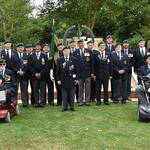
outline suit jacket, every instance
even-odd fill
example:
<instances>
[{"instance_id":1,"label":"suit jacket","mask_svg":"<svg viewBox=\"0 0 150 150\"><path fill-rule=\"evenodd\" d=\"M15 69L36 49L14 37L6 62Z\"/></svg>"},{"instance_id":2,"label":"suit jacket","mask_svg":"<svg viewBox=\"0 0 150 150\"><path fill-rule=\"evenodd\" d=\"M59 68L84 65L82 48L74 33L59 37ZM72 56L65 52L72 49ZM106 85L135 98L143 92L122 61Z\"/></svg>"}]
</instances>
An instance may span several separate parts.
<instances>
[{"instance_id":1,"label":"suit jacket","mask_svg":"<svg viewBox=\"0 0 150 150\"><path fill-rule=\"evenodd\" d=\"M25 54L27 53L23 53L23 55L22 60L18 54L17 52L14 56L14 59L12 61L12 67L15 77L18 77L22 79L23 80L27 80L28 79L28 75L27 72L28 74L29 61L29 57ZM20 72L20 68L24 73L24 74L25 75L21 76L18 74L17 73L19 70Z\"/></svg>"},{"instance_id":2,"label":"suit jacket","mask_svg":"<svg viewBox=\"0 0 150 150\"><path fill-rule=\"evenodd\" d=\"M129 68L128 73L131 74L132 72L132 68L134 64L134 50L130 49L128 49L128 54L125 54L128 56L129 62ZM125 53L125 50L123 48L122 52Z\"/></svg>"},{"instance_id":3,"label":"suit jacket","mask_svg":"<svg viewBox=\"0 0 150 150\"><path fill-rule=\"evenodd\" d=\"M75 80L78 80L78 74L77 67L76 58L72 56L69 57L69 61L67 63L65 60L64 56L60 57L57 61L57 81L61 81L61 87L64 88L71 88L75 87Z\"/></svg>"},{"instance_id":4,"label":"suit jacket","mask_svg":"<svg viewBox=\"0 0 150 150\"><path fill-rule=\"evenodd\" d=\"M150 54L150 51L147 49L146 48L145 55L145 56L142 56L140 52L140 49L139 48L135 50L134 53L134 70L135 72L139 72L139 69L146 64L145 59L146 54L147 55Z\"/></svg>"},{"instance_id":5,"label":"suit jacket","mask_svg":"<svg viewBox=\"0 0 150 150\"><path fill-rule=\"evenodd\" d=\"M0 75L0 79L4 82L2 82L7 89L11 89L10 88L14 89L15 92L16 84L16 83L14 75L12 71L13 70L7 69L5 69L3 74Z\"/></svg>"},{"instance_id":6,"label":"suit jacket","mask_svg":"<svg viewBox=\"0 0 150 150\"><path fill-rule=\"evenodd\" d=\"M111 75L112 77L113 71L112 73L113 69L112 71L112 65L111 56L109 52L105 52L105 57L102 57L100 52L98 50L97 53L94 53L94 67L96 78L96 79L103 80L108 80Z\"/></svg>"},{"instance_id":7,"label":"suit jacket","mask_svg":"<svg viewBox=\"0 0 150 150\"><path fill-rule=\"evenodd\" d=\"M11 53L11 58L9 58L6 54L4 48L1 52L1 56L3 56L6 60L6 67L7 69L11 69L12 71L12 62L16 53L16 51L12 50Z\"/></svg>"},{"instance_id":8,"label":"suit jacket","mask_svg":"<svg viewBox=\"0 0 150 150\"><path fill-rule=\"evenodd\" d=\"M81 57L80 51L78 48L73 54L74 57L76 57L77 61L79 76L79 78L83 78L83 79L91 76L91 74L94 74L94 67L93 52L91 50L84 48L84 52L82 56Z\"/></svg>"},{"instance_id":9,"label":"suit jacket","mask_svg":"<svg viewBox=\"0 0 150 150\"><path fill-rule=\"evenodd\" d=\"M40 73L41 74L41 78L39 80L44 80L45 80L45 78L44 74L46 70L46 64L48 60L47 55L45 55L45 54L41 52L39 60L38 59L36 55L36 53L33 53L29 58L29 65L30 71L32 75L32 79L34 80L38 80L36 77L35 76L36 73Z\"/></svg>"},{"instance_id":10,"label":"suit jacket","mask_svg":"<svg viewBox=\"0 0 150 150\"><path fill-rule=\"evenodd\" d=\"M107 43L106 44L106 51L110 53L111 53L115 51L115 45L112 44L111 46L111 50L109 47Z\"/></svg>"},{"instance_id":11,"label":"suit jacket","mask_svg":"<svg viewBox=\"0 0 150 150\"><path fill-rule=\"evenodd\" d=\"M121 53L121 60L118 58L120 57L118 57L116 52L113 52L111 56L112 60L113 70L113 79L117 79L115 80L122 78L126 79L129 68L129 60L127 55L123 53ZM122 75L121 75L117 72L120 70L123 70L121 69L125 70L125 73Z\"/></svg>"}]
</instances>

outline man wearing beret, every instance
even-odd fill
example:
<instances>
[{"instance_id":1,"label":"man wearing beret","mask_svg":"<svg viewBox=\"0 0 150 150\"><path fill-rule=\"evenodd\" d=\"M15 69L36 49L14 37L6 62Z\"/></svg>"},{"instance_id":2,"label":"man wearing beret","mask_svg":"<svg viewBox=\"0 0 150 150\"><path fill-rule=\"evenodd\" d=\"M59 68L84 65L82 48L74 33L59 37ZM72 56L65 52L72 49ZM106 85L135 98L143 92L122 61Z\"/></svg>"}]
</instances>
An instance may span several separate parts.
<instances>
[{"instance_id":1,"label":"man wearing beret","mask_svg":"<svg viewBox=\"0 0 150 150\"><path fill-rule=\"evenodd\" d=\"M34 98L33 87L33 83L31 73L29 68L28 66L28 71L27 75L28 79L28 86L29 88L29 84L30 82L31 96L31 105L34 105L35 101ZM29 59L30 55L32 55L32 53L34 53L33 49L33 45L31 44L27 44L25 48L26 55L27 55ZM29 95L29 93L27 94ZM29 98L29 96L27 97Z\"/></svg>"},{"instance_id":2,"label":"man wearing beret","mask_svg":"<svg viewBox=\"0 0 150 150\"><path fill-rule=\"evenodd\" d=\"M111 35L107 35L106 38L106 51L110 52L111 54L115 49L114 50L115 47L113 43L113 39Z\"/></svg>"},{"instance_id":3,"label":"man wearing beret","mask_svg":"<svg viewBox=\"0 0 150 150\"><path fill-rule=\"evenodd\" d=\"M25 52L24 54L25 48L23 43L19 43L16 45L16 49L17 53L14 56L14 58L12 62L12 67L14 74L16 78L17 86L17 91L18 89L19 84L20 82L21 98L23 107L27 107L29 105L28 96L28 74L27 76L28 70L28 66L29 68L28 63L29 65L28 61L28 57Z\"/></svg>"},{"instance_id":4,"label":"man wearing beret","mask_svg":"<svg viewBox=\"0 0 150 150\"><path fill-rule=\"evenodd\" d=\"M134 71L139 77L139 72L140 68L146 64L145 61L145 56L150 54L150 52L145 46L145 42L146 44L145 38L144 40L143 38L139 40L138 47L139 48L135 49L134 54Z\"/></svg>"},{"instance_id":5,"label":"man wearing beret","mask_svg":"<svg viewBox=\"0 0 150 150\"><path fill-rule=\"evenodd\" d=\"M96 80L96 98L97 102L96 105L101 105L101 98L102 86L103 84L104 97L104 101L103 101L105 105L109 105L108 98L108 88L109 78L111 81L113 73L112 66L111 55L110 53L106 51L106 46L104 42L100 42L98 45L99 49L99 51L97 51L94 55L94 64Z\"/></svg>"},{"instance_id":6,"label":"man wearing beret","mask_svg":"<svg viewBox=\"0 0 150 150\"><path fill-rule=\"evenodd\" d=\"M96 98L96 80L95 82L94 78L91 78L91 94L90 98L92 102L94 102ZM89 40L87 43L87 48L91 50L93 52L93 56L96 52L97 54L97 50L94 49L94 41L93 40ZM95 61L95 59L92 60Z\"/></svg>"},{"instance_id":7,"label":"man wearing beret","mask_svg":"<svg viewBox=\"0 0 150 150\"><path fill-rule=\"evenodd\" d=\"M8 40L7 39L4 43L4 48L1 52L1 55L5 58L6 62L6 67L7 69L11 69L12 71L12 64L11 63L13 59L16 52L13 50L12 49L12 42Z\"/></svg>"},{"instance_id":8,"label":"man wearing beret","mask_svg":"<svg viewBox=\"0 0 150 150\"><path fill-rule=\"evenodd\" d=\"M114 103L118 103L119 102L119 98L121 98L121 101L123 104L126 103L127 98L126 95L127 97L126 91L127 93L127 87L126 89L127 83L127 73L129 69L129 63L128 56L124 53L122 51L122 46L121 44L117 44L115 47L115 52L113 52L111 56L112 60L113 70L113 77L112 81L113 85L113 99L114 97L113 101Z\"/></svg>"},{"instance_id":9,"label":"man wearing beret","mask_svg":"<svg viewBox=\"0 0 150 150\"><path fill-rule=\"evenodd\" d=\"M126 92L127 96L125 97L127 97L129 101L130 99L129 98L131 93L131 83L132 69L134 62L134 51L133 50L129 48L129 41L128 40L124 40L122 45L123 45L122 53L123 52L124 53L128 56L129 62L129 68L127 74L127 94Z\"/></svg>"},{"instance_id":10,"label":"man wearing beret","mask_svg":"<svg viewBox=\"0 0 150 150\"><path fill-rule=\"evenodd\" d=\"M78 77L77 66L75 57L71 56L70 55L70 48L68 47L64 47L63 49L63 53L64 55L58 59L57 64L57 81L58 85L60 85L62 92L63 106L63 110L61 111L67 111L68 109L68 103L70 106L70 110L73 111L74 111L74 101L75 85L76 85L78 81Z\"/></svg>"},{"instance_id":11,"label":"man wearing beret","mask_svg":"<svg viewBox=\"0 0 150 150\"><path fill-rule=\"evenodd\" d=\"M49 45L46 43L45 43L43 47L43 51L47 56L48 59L46 72L45 75L46 86L48 87L48 104L53 106L54 104L54 79L53 74L54 62L54 58L52 57L50 57L50 53L51 49ZM46 94L45 92L45 96L46 98Z\"/></svg>"},{"instance_id":12,"label":"man wearing beret","mask_svg":"<svg viewBox=\"0 0 150 150\"><path fill-rule=\"evenodd\" d=\"M35 102L34 107L44 107L45 103L45 89L46 91L45 86L46 88L44 75L45 73L47 60L48 60L47 56L43 53L41 51L42 47L41 47L40 43L36 43L34 47L35 53L32 54L29 59L29 66L32 76L33 84L34 96Z\"/></svg>"},{"instance_id":13,"label":"man wearing beret","mask_svg":"<svg viewBox=\"0 0 150 150\"><path fill-rule=\"evenodd\" d=\"M84 105L89 106L90 104L91 99L90 101L91 85L91 77L94 77L94 70L93 55L92 51L84 47L85 45L84 46L84 42L82 39L78 41L78 45L79 49L74 52L73 56L75 56L77 60L79 75L79 99L78 97L79 102L79 106L83 106ZM85 97L84 95L85 93Z\"/></svg>"}]
</instances>

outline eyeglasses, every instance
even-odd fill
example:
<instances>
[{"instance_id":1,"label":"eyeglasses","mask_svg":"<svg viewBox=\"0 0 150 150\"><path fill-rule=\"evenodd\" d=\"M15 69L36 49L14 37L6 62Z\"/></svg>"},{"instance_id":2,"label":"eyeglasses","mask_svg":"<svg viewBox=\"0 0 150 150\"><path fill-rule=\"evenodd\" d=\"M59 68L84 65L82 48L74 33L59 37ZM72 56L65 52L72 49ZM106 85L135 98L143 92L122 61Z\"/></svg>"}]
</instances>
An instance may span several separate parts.
<instances>
[{"instance_id":1,"label":"eyeglasses","mask_svg":"<svg viewBox=\"0 0 150 150\"><path fill-rule=\"evenodd\" d=\"M4 66L5 64L4 63L0 63L0 66Z\"/></svg>"}]
</instances>

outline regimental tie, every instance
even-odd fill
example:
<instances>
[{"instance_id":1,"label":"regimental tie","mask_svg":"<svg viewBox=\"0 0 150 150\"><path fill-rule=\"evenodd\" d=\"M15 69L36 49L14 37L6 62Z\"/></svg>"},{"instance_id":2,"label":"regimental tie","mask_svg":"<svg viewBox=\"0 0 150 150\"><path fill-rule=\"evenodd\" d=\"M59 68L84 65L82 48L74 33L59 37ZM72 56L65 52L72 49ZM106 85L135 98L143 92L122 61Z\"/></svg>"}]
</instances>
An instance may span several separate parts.
<instances>
[{"instance_id":1,"label":"regimental tie","mask_svg":"<svg viewBox=\"0 0 150 150\"><path fill-rule=\"evenodd\" d=\"M144 56L145 55L144 52L143 47L141 50L141 55Z\"/></svg>"},{"instance_id":2,"label":"regimental tie","mask_svg":"<svg viewBox=\"0 0 150 150\"><path fill-rule=\"evenodd\" d=\"M39 53L36 53L37 58L39 61L40 55Z\"/></svg>"}]
</instances>

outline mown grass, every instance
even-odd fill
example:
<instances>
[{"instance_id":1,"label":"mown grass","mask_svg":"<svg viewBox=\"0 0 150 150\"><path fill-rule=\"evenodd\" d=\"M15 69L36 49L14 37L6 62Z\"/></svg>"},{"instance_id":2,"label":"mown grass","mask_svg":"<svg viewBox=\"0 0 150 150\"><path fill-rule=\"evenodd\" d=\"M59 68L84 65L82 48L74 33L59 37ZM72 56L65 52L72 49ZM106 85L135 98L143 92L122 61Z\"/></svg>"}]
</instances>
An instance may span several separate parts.
<instances>
[{"instance_id":1,"label":"mown grass","mask_svg":"<svg viewBox=\"0 0 150 150\"><path fill-rule=\"evenodd\" d=\"M119 104L112 104L108 106L103 105L98 107L93 104L89 107L85 106L81 107L76 106L76 112L61 112L61 107L57 107L47 106L44 108L31 108L33 107L25 108L21 107L21 114L13 118L11 123L0 123L0 150L150 150L150 123L139 123L137 120L137 106L136 102L131 102L125 105Z\"/></svg>"}]
</instances>

